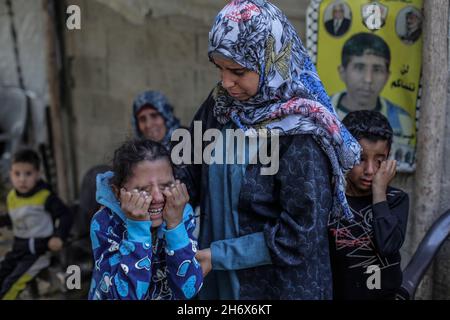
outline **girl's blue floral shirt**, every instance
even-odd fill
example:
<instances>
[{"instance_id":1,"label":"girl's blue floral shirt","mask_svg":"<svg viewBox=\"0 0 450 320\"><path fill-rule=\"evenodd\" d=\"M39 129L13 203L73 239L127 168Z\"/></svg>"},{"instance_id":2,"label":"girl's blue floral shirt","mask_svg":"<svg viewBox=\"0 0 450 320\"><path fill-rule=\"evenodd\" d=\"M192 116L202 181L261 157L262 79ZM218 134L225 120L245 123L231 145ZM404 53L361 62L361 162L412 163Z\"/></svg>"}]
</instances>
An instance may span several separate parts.
<instances>
[{"instance_id":1,"label":"girl's blue floral shirt","mask_svg":"<svg viewBox=\"0 0 450 320\"><path fill-rule=\"evenodd\" d=\"M92 300L103 299L138 299L142 300L151 299L159 300L190 299L197 294L203 283L202 270L199 263L195 258L198 243L192 234L195 228L195 219L192 207L187 203L183 213L183 221L175 229L167 230L164 222L156 231L156 235L152 241L151 231L151 221L139 221L128 219L121 209L119 203L110 186L109 180L114 176L111 171L97 176L97 190L96 197L97 201L104 206L93 216L90 232L95 264L88 298Z\"/></svg>"}]
</instances>

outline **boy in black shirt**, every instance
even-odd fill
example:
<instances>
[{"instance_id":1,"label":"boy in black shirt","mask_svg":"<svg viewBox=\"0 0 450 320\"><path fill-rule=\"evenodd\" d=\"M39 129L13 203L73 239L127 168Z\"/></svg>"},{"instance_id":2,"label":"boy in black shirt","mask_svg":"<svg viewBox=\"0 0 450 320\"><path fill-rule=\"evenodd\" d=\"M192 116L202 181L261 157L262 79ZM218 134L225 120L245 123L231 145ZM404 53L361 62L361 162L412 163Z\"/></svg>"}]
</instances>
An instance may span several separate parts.
<instances>
[{"instance_id":1,"label":"boy in black shirt","mask_svg":"<svg viewBox=\"0 0 450 320\"><path fill-rule=\"evenodd\" d=\"M362 110L349 113L343 120L343 124L358 141L362 147L361 162L348 173L346 193L349 204L354 217L353 222L342 219L330 221L330 249L333 272L334 299L343 299L347 300L360 299L394 299L396 293L402 282L402 273L400 265L400 255L399 251L404 241L409 207L408 195L403 191L389 186L390 181L394 178L396 171L396 160L388 160L393 134L392 129L386 117L377 111Z\"/></svg>"}]
</instances>

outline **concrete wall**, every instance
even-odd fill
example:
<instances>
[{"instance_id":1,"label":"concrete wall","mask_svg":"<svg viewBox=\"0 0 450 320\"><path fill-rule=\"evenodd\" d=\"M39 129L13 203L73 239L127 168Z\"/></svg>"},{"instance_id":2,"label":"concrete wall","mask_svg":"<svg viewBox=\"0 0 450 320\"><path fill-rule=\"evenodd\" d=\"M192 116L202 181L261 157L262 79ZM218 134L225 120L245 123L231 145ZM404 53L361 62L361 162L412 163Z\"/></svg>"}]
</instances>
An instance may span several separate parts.
<instances>
[{"instance_id":1,"label":"concrete wall","mask_svg":"<svg viewBox=\"0 0 450 320\"><path fill-rule=\"evenodd\" d=\"M19 133L25 130L29 133L27 143L33 147L47 142L47 132L45 118L45 109L48 101L47 92L47 83L45 65L44 29L43 18L40 1L30 1L22 0L12 1L11 15L5 0L0 0L0 93L2 97L11 97L0 102L1 113L0 120L0 134L11 126L4 123L14 120L17 133L14 139L15 143L8 143L8 148L3 147L7 145L2 143L0 158L0 198L3 199L9 187L8 174L9 163L11 155L8 149L12 146L13 150L23 143ZM30 97L28 126L26 126L25 117L27 105L26 94ZM20 86L18 67L20 65L24 89ZM12 24L14 25L16 36L15 42L12 35ZM18 49L16 54L14 47Z\"/></svg>"},{"instance_id":2,"label":"concrete wall","mask_svg":"<svg viewBox=\"0 0 450 320\"><path fill-rule=\"evenodd\" d=\"M160 90L166 94L175 108L175 113L185 126L189 123L193 115L218 80L218 72L207 59L207 47L208 33L214 17L227 1L220 0L166 0L114 1L71 0L66 3L80 5L82 15L81 30L66 31L65 35L67 59L70 63L72 105L75 118L74 127L77 165L79 179L91 166L110 160L113 149L131 133L130 120L132 99L140 92L147 89ZM305 28L305 15L307 0L280 0L274 2L285 11L298 31L303 36Z\"/></svg>"},{"instance_id":3,"label":"concrete wall","mask_svg":"<svg viewBox=\"0 0 450 320\"><path fill-rule=\"evenodd\" d=\"M1 48L6 48L0 51L0 86L18 86L18 78L16 70L14 69L15 63L12 38L10 28L10 19L8 14L6 5L5 1L0 1L0 42ZM7 47L10 50L5 50Z\"/></svg>"},{"instance_id":4,"label":"concrete wall","mask_svg":"<svg viewBox=\"0 0 450 320\"><path fill-rule=\"evenodd\" d=\"M48 100L45 61L44 18L42 8L41 1L15 0L11 2L15 29L17 36L18 60L22 71L22 75L25 89L31 92L32 96L32 102L31 109L34 127L35 127L34 136L35 142L40 143L47 141L46 129L40 130L37 128L45 126L45 118L44 109ZM12 90L20 88L16 57L14 51L14 43L11 31L11 20L5 0L0 0L0 90Z\"/></svg>"}]
</instances>

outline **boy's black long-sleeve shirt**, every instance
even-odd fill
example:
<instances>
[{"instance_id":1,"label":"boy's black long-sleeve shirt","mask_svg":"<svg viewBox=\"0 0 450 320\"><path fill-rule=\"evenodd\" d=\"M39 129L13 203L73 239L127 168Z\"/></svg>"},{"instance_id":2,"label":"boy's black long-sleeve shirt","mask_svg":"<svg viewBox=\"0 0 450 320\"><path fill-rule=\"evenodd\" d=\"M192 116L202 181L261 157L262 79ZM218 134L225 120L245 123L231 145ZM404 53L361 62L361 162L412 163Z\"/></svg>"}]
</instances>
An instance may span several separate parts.
<instances>
[{"instance_id":1,"label":"boy's black long-sleeve shirt","mask_svg":"<svg viewBox=\"0 0 450 320\"><path fill-rule=\"evenodd\" d=\"M408 195L399 189L388 187L387 194L387 201L372 204L372 195L361 197L346 196L354 216L354 221L347 221L342 219L331 222L329 227L330 235L330 249L333 274L334 298L350 300L365 299L393 299L402 281L402 274L400 264L401 258L399 250L403 244L405 237L409 207ZM375 264L380 270L380 289L369 289L366 282L375 272L368 273L368 267Z\"/></svg>"},{"instance_id":2,"label":"boy's black long-sleeve shirt","mask_svg":"<svg viewBox=\"0 0 450 320\"><path fill-rule=\"evenodd\" d=\"M59 237L64 240L68 237L72 226L73 220L73 216L70 210L56 194L52 193L47 199L45 205L45 209L51 214L53 221L59 220L59 222L54 232L53 236Z\"/></svg>"}]
</instances>

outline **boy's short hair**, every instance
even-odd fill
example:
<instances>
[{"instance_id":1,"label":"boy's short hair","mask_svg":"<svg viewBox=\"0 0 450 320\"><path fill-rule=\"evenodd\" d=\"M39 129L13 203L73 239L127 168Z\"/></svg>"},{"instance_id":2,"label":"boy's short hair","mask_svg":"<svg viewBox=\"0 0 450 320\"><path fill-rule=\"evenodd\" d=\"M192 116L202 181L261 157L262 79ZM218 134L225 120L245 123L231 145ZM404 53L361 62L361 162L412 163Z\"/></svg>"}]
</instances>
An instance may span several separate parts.
<instances>
[{"instance_id":1,"label":"boy's short hair","mask_svg":"<svg viewBox=\"0 0 450 320\"><path fill-rule=\"evenodd\" d=\"M389 70L391 58L389 46L387 44L382 38L374 34L361 32L363 33L358 33L349 38L344 44L342 50L341 63L344 68L348 65L352 56L362 56L365 54L370 54L381 57L386 59L386 65L388 70Z\"/></svg>"},{"instance_id":2,"label":"boy's short hair","mask_svg":"<svg viewBox=\"0 0 450 320\"><path fill-rule=\"evenodd\" d=\"M387 140L389 151L391 147L393 136L393 131L388 119L384 115L377 111L369 110L359 110L357 111L352 111L346 115L342 122L349 131L358 141L363 138L367 139L374 142L381 140Z\"/></svg>"},{"instance_id":3,"label":"boy's short hair","mask_svg":"<svg viewBox=\"0 0 450 320\"><path fill-rule=\"evenodd\" d=\"M35 169L39 171L40 169L40 159L38 153L32 149L26 148L27 149L22 149L16 152L13 156L12 160L12 164L19 163L28 163L33 165Z\"/></svg>"}]
</instances>

